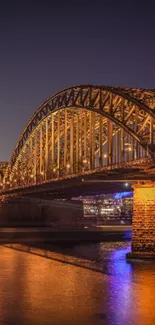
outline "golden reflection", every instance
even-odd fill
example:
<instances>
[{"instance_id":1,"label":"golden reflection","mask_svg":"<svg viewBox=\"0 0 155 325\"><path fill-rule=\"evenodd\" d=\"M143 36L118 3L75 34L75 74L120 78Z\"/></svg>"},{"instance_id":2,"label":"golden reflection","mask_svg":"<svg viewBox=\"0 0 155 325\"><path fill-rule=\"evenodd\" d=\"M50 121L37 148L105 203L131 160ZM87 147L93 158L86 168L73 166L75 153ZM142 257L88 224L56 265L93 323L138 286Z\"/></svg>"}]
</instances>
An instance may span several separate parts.
<instances>
[{"instance_id":1,"label":"golden reflection","mask_svg":"<svg viewBox=\"0 0 155 325\"><path fill-rule=\"evenodd\" d=\"M155 277L154 279L155 274L153 272L153 268L151 273L147 268L150 268L149 264L146 266L143 265L136 268L139 270L135 270L135 280L136 284L133 284L134 294L134 300L135 310L134 312L137 316L137 324L145 325L147 324L151 324L153 325L153 323L155 319L154 300L155 296Z\"/></svg>"},{"instance_id":2,"label":"golden reflection","mask_svg":"<svg viewBox=\"0 0 155 325\"><path fill-rule=\"evenodd\" d=\"M0 246L0 260L1 264L0 273L0 325L9 324L9 318L11 318L11 324L53 324L96 325L127 324L154 325L155 315L154 305L155 279L155 270L153 265L148 263L144 264L136 263L132 265L122 258L122 253L117 248L111 256L111 251L106 251L106 258L102 260L105 267L104 273L98 273L90 270L75 266L58 262L32 254L7 248ZM41 253L41 249L36 249L36 253Z\"/></svg>"}]
</instances>

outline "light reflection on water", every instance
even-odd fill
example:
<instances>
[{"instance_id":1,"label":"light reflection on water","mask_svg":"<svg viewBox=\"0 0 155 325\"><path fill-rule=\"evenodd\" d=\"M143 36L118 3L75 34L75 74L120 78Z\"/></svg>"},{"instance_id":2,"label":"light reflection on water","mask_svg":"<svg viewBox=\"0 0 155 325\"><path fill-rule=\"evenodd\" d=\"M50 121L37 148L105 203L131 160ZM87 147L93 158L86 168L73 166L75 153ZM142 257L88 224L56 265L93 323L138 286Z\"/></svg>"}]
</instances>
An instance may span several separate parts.
<instances>
[{"instance_id":1,"label":"light reflection on water","mask_svg":"<svg viewBox=\"0 0 155 325\"><path fill-rule=\"evenodd\" d=\"M102 270L101 269L103 266L103 273L110 275L120 276L124 276L124 272L126 274L126 278L128 273L132 272L132 267L131 263L128 263L126 259L126 254L131 250L131 246L130 242L102 242L98 243L89 243L75 244L71 243L59 245L45 243L40 245L34 245L39 248L39 247L43 248L45 252L49 250L53 252L61 253L64 258L70 256L70 262L75 261L74 259L76 256L77 261L81 260L80 266L82 263L82 261L89 260L89 266L96 265L96 269ZM85 265L83 262L83 266Z\"/></svg>"},{"instance_id":2,"label":"light reflection on water","mask_svg":"<svg viewBox=\"0 0 155 325\"><path fill-rule=\"evenodd\" d=\"M155 319L154 301L155 297L155 263L136 261L132 263L126 262L125 255L130 249L130 243L118 243L111 243L85 244L62 247L56 249L72 256L77 256L79 259L86 258L98 265L104 264L104 273L99 273L89 270L71 265L58 262L38 256L10 249L0 246L0 261L1 265L0 272L0 324L43 325L49 324L96 325L155 325Z\"/></svg>"}]
</instances>

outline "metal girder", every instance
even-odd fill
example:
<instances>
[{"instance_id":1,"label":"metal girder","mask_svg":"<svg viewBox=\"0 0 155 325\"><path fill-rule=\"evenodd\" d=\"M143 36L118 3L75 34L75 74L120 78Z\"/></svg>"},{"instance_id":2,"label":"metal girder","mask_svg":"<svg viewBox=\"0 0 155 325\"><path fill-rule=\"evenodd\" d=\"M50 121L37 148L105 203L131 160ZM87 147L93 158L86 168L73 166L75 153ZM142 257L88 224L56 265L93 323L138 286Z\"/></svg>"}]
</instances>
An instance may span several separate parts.
<instances>
[{"instance_id":1,"label":"metal girder","mask_svg":"<svg viewBox=\"0 0 155 325\"><path fill-rule=\"evenodd\" d=\"M15 175L25 173L24 168L27 170L27 175L32 175L31 184L33 181L33 173L36 176L35 181L48 180L51 174L51 169L53 175L59 176L59 172L64 173L60 170L67 170L67 161L70 166L69 170L77 173L85 169L93 169L97 166L101 167L114 163L118 163L129 160L142 157L144 152L154 157L155 125L155 113L154 109L155 101L155 93L150 90L135 89L88 85L69 88L51 97L35 112L23 131L16 145L11 157L8 167L4 176L6 183L9 176L13 179ZM130 144L130 147L125 147L125 137ZM83 160L85 160L85 164L83 166ZM21 171L20 165L23 166ZM55 168L57 172L54 174ZM141 147L145 148L142 151Z\"/></svg>"},{"instance_id":2,"label":"metal girder","mask_svg":"<svg viewBox=\"0 0 155 325\"><path fill-rule=\"evenodd\" d=\"M63 108L68 107L75 107L80 108L78 107L90 109L97 111L99 110L105 113L107 112L105 108L110 94L114 95L114 100L116 96L123 100L126 99L130 103L136 106L143 111L154 118L155 118L155 111L148 106L143 103L139 98L132 97L127 92L125 88L123 93L123 88L119 89L112 87L108 87L104 86L100 87L94 86L78 86L71 88L67 89L53 96L40 107L32 117L25 128L13 152L11 157L11 161L15 162L14 161L18 155L24 143L30 135L35 127L39 124L41 120L42 120L53 111ZM112 110L112 114L115 119L114 123L120 120L115 118L115 113L117 110L115 104ZM144 90L137 89L137 92L139 92L143 95L146 91ZM124 120L124 126L128 126L127 125ZM130 128L128 128L129 134L130 132ZM155 93L153 99L155 100ZM120 126L123 127L123 124ZM110 118L110 116L107 117Z\"/></svg>"}]
</instances>

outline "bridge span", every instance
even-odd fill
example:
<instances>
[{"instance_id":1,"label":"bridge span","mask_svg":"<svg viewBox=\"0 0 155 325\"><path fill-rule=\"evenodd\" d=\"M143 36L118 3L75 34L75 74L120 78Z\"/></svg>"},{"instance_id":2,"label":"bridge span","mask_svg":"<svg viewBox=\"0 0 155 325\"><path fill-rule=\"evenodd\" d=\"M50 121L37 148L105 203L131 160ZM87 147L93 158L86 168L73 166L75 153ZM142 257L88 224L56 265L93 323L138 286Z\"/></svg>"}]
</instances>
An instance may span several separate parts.
<instances>
[{"instance_id":1,"label":"bridge span","mask_svg":"<svg viewBox=\"0 0 155 325\"><path fill-rule=\"evenodd\" d=\"M155 90L143 89L85 85L81 85L66 89L54 95L40 106L30 119L23 131L13 151L1 182L1 195L15 195L52 193L56 190L65 189L66 193L71 188L91 187L92 183L87 184L82 181L94 178L109 180L137 179L143 183L136 185L134 205L139 204L134 218L142 218L138 226L133 226L133 252L140 255L155 256L155 213L154 209L155 197ZM137 193L143 193L146 187L146 195L141 195L137 200Z\"/></svg>"}]
</instances>

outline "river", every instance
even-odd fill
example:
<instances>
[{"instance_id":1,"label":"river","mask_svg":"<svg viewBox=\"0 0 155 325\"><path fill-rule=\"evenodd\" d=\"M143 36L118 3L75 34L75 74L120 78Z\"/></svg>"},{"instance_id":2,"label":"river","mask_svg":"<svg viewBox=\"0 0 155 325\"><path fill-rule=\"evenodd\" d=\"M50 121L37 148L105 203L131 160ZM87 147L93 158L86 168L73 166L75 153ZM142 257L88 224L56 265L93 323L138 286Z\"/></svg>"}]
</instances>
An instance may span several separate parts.
<instances>
[{"instance_id":1,"label":"river","mask_svg":"<svg viewBox=\"0 0 155 325\"><path fill-rule=\"evenodd\" d=\"M105 242L85 244L60 245L42 244L41 248L34 245L35 249L35 255L31 249L25 252L7 247L2 245L0 247L0 324L40 325L63 325L67 324L78 325L155 325L155 310L154 306L155 294L155 263L148 261L143 261L137 260L133 262L128 262L125 257L127 252L130 251L130 241L125 242ZM47 258L47 255L39 256L41 250L45 252L48 251L54 252L55 257L68 256L70 262L66 263L52 259L52 255ZM85 260L90 262L89 268L85 268Z\"/></svg>"}]
</instances>

